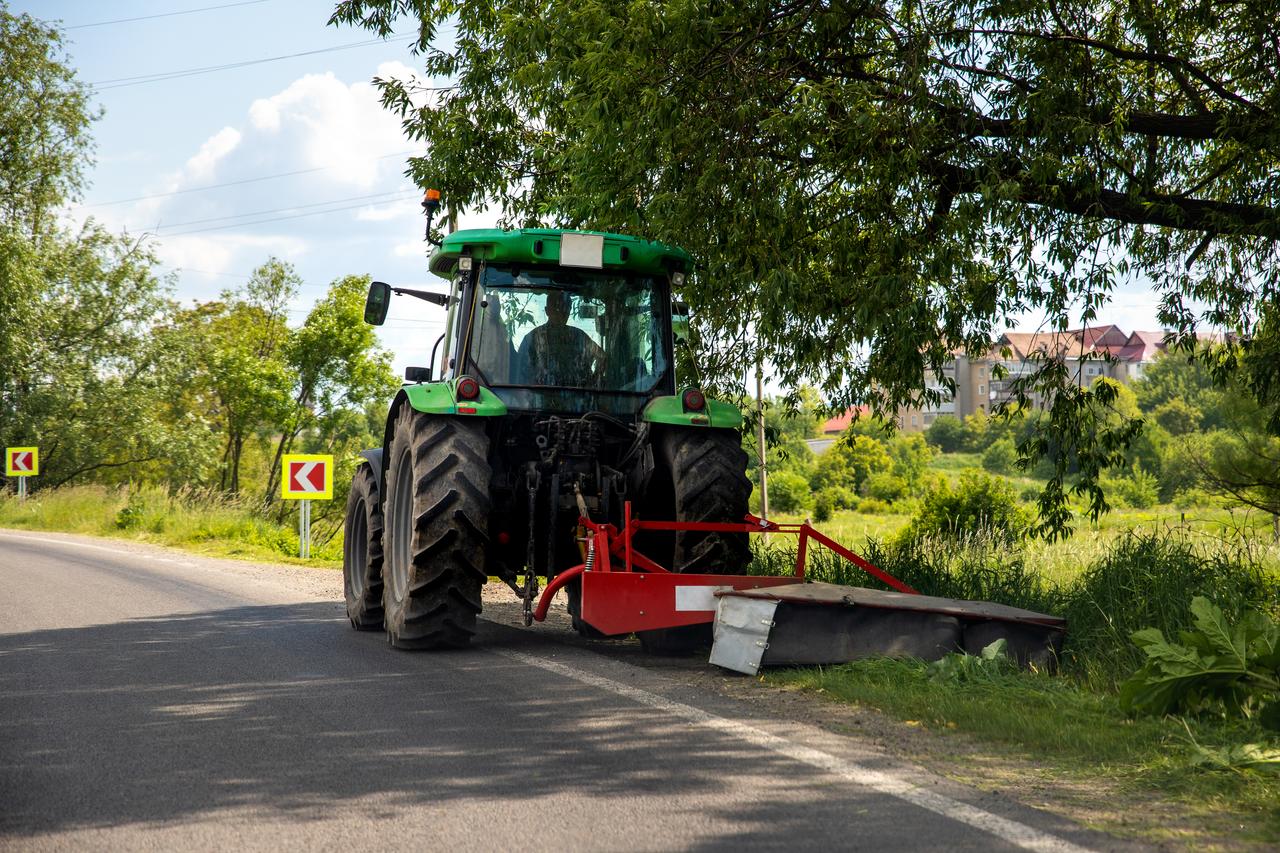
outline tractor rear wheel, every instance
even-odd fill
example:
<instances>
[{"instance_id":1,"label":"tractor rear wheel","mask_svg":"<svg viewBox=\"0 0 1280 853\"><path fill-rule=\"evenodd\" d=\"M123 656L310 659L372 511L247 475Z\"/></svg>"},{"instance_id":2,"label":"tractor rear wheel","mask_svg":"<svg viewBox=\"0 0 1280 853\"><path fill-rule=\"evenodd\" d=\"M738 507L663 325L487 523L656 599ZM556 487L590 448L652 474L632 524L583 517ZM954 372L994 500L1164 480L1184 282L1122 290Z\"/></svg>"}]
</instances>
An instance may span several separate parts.
<instances>
[{"instance_id":1,"label":"tractor rear wheel","mask_svg":"<svg viewBox=\"0 0 1280 853\"><path fill-rule=\"evenodd\" d=\"M746 475L747 458L736 430L693 428L663 430L655 445L655 470L643 507L644 519L695 522L742 522L748 511L752 485ZM752 558L748 534L679 531L672 533L650 533L636 544L639 550L678 573L733 574L745 571ZM709 645L712 638L709 624L641 632L637 635L646 651L653 654L684 654Z\"/></svg>"},{"instance_id":2,"label":"tractor rear wheel","mask_svg":"<svg viewBox=\"0 0 1280 853\"><path fill-rule=\"evenodd\" d=\"M394 647L420 649L466 647L475 631L476 617L481 609L481 589L487 578L485 556L488 538L491 469L488 459L489 441L482 422L423 414L405 405L397 418L391 443L387 475L385 580L383 601L388 639Z\"/></svg>"},{"instance_id":3,"label":"tractor rear wheel","mask_svg":"<svg viewBox=\"0 0 1280 853\"><path fill-rule=\"evenodd\" d=\"M360 465L353 480L347 502L344 536L343 561L346 607L351 626L357 630L377 630L383 628L383 509L375 474L369 463Z\"/></svg>"}]
</instances>

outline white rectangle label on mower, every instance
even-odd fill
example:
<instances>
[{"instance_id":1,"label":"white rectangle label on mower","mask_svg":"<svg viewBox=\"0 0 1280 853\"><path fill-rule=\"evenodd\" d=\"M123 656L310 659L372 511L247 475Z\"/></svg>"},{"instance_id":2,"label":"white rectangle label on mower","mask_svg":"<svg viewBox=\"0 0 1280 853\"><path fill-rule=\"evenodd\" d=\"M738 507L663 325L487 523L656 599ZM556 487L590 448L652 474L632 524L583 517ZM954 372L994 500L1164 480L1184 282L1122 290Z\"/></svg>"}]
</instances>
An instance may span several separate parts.
<instances>
[{"instance_id":1,"label":"white rectangle label on mower","mask_svg":"<svg viewBox=\"0 0 1280 853\"><path fill-rule=\"evenodd\" d=\"M565 266L599 269L603 268L603 236L599 235L564 233L561 238L560 259L560 265Z\"/></svg>"},{"instance_id":2,"label":"white rectangle label on mower","mask_svg":"<svg viewBox=\"0 0 1280 853\"><path fill-rule=\"evenodd\" d=\"M717 606L715 592L733 590L732 586L683 585L674 587L675 593L675 608L676 612L701 611L715 611Z\"/></svg>"}]
</instances>

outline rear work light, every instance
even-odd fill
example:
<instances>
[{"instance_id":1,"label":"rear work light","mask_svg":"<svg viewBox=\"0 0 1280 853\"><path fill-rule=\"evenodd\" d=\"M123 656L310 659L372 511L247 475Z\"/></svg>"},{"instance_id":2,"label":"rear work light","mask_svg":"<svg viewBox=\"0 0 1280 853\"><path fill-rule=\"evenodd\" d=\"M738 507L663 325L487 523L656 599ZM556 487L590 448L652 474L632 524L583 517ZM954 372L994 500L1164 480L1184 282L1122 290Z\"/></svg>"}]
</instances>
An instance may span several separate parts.
<instances>
[{"instance_id":1,"label":"rear work light","mask_svg":"<svg viewBox=\"0 0 1280 853\"><path fill-rule=\"evenodd\" d=\"M463 377L458 382L456 388L456 395L459 400L474 400L479 396L480 390L479 384L474 378L468 377Z\"/></svg>"},{"instance_id":2,"label":"rear work light","mask_svg":"<svg viewBox=\"0 0 1280 853\"><path fill-rule=\"evenodd\" d=\"M683 407L686 412L700 412L704 410L706 405L706 400L704 394L698 389L687 389L682 396L682 403Z\"/></svg>"}]
</instances>

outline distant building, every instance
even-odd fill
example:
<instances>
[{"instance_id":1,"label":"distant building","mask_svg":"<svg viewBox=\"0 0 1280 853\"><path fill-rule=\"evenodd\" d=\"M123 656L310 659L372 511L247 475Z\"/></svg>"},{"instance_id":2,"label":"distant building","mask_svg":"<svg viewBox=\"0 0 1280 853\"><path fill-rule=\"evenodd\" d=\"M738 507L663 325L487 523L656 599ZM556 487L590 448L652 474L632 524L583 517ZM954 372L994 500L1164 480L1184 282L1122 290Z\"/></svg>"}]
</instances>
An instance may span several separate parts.
<instances>
[{"instance_id":1,"label":"distant building","mask_svg":"<svg viewBox=\"0 0 1280 853\"><path fill-rule=\"evenodd\" d=\"M854 421L855 416L868 416L870 411L868 406L857 406L849 409L842 413L827 420L821 428L822 435L817 438L807 439L806 443L815 454L823 453L833 445L840 435L844 433Z\"/></svg>"},{"instance_id":2,"label":"distant building","mask_svg":"<svg viewBox=\"0 0 1280 853\"><path fill-rule=\"evenodd\" d=\"M1124 332L1113 324L1052 333L1003 333L986 356L973 358L960 351L942 368L942 376L955 382L955 393L948 391L937 378L931 375L926 378L927 387L940 393L941 402L897 409L897 427L905 433L925 431L940 415L949 414L964 419L980 411L990 413L994 407L1011 399L1014 380L1034 372L1044 357L1061 358L1080 387L1087 387L1102 375L1127 384L1141 377L1145 369L1164 349L1164 332ZM993 378L992 371L998 364L1006 374L1000 379ZM1034 393L1030 397L1033 405L1042 406L1045 402Z\"/></svg>"}]
</instances>

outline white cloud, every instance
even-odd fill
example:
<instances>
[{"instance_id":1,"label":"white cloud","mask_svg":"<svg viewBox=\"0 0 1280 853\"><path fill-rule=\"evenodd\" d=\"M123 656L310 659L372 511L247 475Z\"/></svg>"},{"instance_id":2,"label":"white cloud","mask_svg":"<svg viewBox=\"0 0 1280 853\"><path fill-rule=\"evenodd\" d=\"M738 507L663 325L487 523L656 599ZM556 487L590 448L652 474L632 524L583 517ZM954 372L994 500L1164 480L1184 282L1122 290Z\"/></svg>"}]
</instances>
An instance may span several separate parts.
<instances>
[{"instance_id":1,"label":"white cloud","mask_svg":"<svg viewBox=\"0 0 1280 853\"><path fill-rule=\"evenodd\" d=\"M307 254L311 248L309 242L301 238L284 235L226 233L219 235L191 235L157 238L154 245L157 253L166 266L203 275L239 274L257 266L270 254L290 262Z\"/></svg>"},{"instance_id":2,"label":"white cloud","mask_svg":"<svg viewBox=\"0 0 1280 853\"><path fill-rule=\"evenodd\" d=\"M377 91L370 83L360 82L346 85L331 73L305 75L274 96L253 101L248 114L254 146L281 147L294 152L296 168L324 168L327 183L370 189L386 172L384 156L406 149L398 118L381 106ZM386 63L379 67L379 74L385 70L410 71L399 63Z\"/></svg>"},{"instance_id":3,"label":"white cloud","mask_svg":"<svg viewBox=\"0 0 1280 853\"><path fill-rule=\"evenodd\" d=\"M393 255L396 257L406 258L411 257L425 257L428 246L421 240L416 241L404 242L396 245L393 250Z\"/></svg>"},{"instance_id":4,"label":"white cloud","mask_svg":"<svg viewBox=\"0 0 1280 853\"><path fill-rule=\"evenodd\" d=\"M185 168L185 177L193 181L207 181L213 177L217 163L237 148L242 138L241 132L229 126L223 128L207 140L195 155L187 161Z\"/></svg>"},{"instance_id":5,"label":"white cloud","mask_svg":"<svg viewBox=\"0 0 1280 853\"><path fill-rule=\"evenodd\" d=\"M361 221L382 222L398 218L415 218L421 215L415 204L402 201L380 206L367 206L357 211L356 219Z\"/></svg>"}]
</instances>

